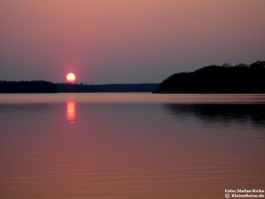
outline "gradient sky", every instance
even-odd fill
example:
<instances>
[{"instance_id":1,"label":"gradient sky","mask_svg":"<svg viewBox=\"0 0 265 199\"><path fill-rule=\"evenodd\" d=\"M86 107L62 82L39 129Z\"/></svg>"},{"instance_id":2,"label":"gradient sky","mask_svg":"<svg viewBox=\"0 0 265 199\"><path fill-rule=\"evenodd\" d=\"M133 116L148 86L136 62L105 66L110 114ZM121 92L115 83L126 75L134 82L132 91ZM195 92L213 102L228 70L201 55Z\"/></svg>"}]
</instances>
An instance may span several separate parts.
<instances>
[{"instance_id":1,"label":"gradient sky","mask_svg":"<svg viewBox=\"0 0 265 199\"><path fill-rule=\"evenodd\" d=\"M234 64L243 62L248 63L265 59L265 0L259 0L47 0L43 1L37 0L0 0L0 80L31 80L42 79L57 82L65 81L65 72L77 72L78 82L91 83L110 83L159 82L174 72L190 71L205 65L229 63Z\"/></svg>"}]
</instances>

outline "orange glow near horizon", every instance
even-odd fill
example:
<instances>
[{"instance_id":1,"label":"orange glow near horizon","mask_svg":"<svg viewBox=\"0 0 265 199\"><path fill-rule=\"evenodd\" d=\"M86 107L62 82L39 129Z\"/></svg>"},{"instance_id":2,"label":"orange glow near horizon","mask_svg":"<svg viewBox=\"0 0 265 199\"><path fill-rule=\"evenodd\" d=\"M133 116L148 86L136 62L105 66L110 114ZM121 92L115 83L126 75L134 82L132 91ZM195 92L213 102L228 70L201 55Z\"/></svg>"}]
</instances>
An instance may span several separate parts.
<instances>
[{"instance_id":1,"label":"orange glow near horizon","mask_svg":"<svg viewBox=\"0 0 265 199\"><path fill-rule=\"evenodd\" d=\"M71 123L69 124L73 124L75 123L76 109L76 105L74 101L68 101L67 104L67 120Z\"/></svg>"},{"instance_id":2,"label":"orange glow near horizon","mask_svg":"<svg viewBox=\"0 0 265 199\"><path fill-rule=\"evenodd\" d=\"M66 80L71 83L75 82L76 79L76 75L73 73L68 73L66 76Z\"/></svg>"}]
</instances>

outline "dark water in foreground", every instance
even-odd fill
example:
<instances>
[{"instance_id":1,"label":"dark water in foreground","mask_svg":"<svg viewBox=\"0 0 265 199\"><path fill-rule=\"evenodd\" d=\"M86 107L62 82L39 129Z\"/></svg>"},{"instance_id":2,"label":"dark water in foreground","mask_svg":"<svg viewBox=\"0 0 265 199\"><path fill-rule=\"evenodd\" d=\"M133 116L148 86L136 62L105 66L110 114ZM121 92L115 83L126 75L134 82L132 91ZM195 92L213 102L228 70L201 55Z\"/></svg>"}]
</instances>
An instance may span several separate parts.
<instances>
[{"instance_id":1,"label":"dark water in foreground","mask_svg":"<svg viewBox=\"0 0 265 199\"><path fill-rule=\"evenodd\" d=\"M224 198L224 189L265 188L265 95L163 95L141 94L43 94L41 95L0 95L0 198L7 199L83 199L87 198L100 199L139 199L204 198Z\"/></svg>"}]
</instances>

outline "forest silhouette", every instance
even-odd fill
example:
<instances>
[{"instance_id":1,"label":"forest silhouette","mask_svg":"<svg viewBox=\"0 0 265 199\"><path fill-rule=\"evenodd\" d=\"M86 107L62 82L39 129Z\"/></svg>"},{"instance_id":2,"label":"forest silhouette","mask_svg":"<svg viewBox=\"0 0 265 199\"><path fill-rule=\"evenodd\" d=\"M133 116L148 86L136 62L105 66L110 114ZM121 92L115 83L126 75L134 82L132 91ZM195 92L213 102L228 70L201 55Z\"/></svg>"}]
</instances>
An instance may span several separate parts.
<instances>
[{"instance_id":1,"label":"forest silhouette","mask_svg":"<svg viewBox=\"0 0 265 199\"><path fill-rule=\"evenodd\" d=\"M158 88L158 92L163 93L265 93L265 61L258 61L249 65L244 64L240 64L233 66L229 64L225 64L221 66L215 65L207 66L199 69L193 72L189 72L179 73L173 75L168 78L161 83Z\"/></svg>"},{"instance_id":2,"label":"forest silhouette","mask_svg":"<svg viewBox=\"0 0 265 199\"><path fill-rule=\"evenodd\" d=\"M174 74L159 84L115 84L95 85L81 84L54 83L46 81L0 81L0 93L47 93L70 92L143 92L166 93L265 93L265 61L258 61L248 65L244 64L240 64L233 66L229 64L225 64L221 66L214 65L203 67L193 72L186 72Z\"/></svg>"},{"instance_id":3,"label":"forest silhouette","mask_svg":"<svg viewBox=\"0 0 265 199\"><path fill-rule=\"evenodd\" d=\"M79 93L90 92L152 92L157 89L158 84L117 84L95 85L90 85L79 83L81 84L59 83L55 83L44 81L0 81L0 93L68 93L75 92Z\"/></svg>"}]
</instances>

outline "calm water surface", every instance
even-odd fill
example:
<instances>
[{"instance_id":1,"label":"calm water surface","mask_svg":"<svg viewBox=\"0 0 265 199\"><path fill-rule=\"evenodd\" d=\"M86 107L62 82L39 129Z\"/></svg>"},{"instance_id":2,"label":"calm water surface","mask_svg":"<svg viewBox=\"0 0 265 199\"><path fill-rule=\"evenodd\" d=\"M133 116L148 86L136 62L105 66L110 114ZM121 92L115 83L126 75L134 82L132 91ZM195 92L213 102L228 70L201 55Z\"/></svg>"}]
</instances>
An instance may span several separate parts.
<instances>
[{"instance_id":1,"label":"calm water surface","mask_svg":"<svg viewBox=\"0 0 265 199\"><path fill-rule=\"evenodd\" d=\"M83 199L87 198L100 199L161 199L182 198L187 199L224 198L224 189L265 188L265 95L176 95L136 94L110 94L6 94L0 95L0 198L7 199Z\"/></svg>"}]
</instances>

